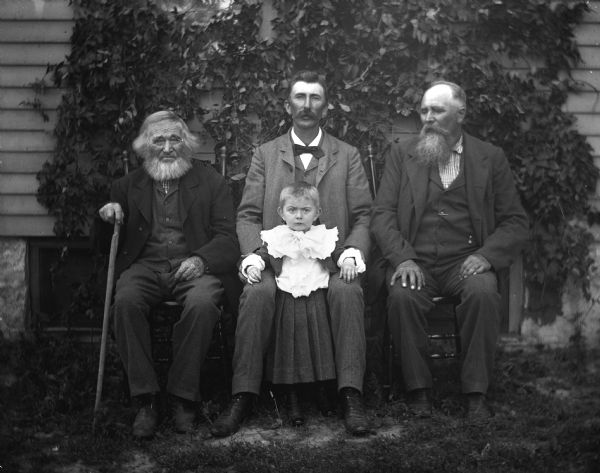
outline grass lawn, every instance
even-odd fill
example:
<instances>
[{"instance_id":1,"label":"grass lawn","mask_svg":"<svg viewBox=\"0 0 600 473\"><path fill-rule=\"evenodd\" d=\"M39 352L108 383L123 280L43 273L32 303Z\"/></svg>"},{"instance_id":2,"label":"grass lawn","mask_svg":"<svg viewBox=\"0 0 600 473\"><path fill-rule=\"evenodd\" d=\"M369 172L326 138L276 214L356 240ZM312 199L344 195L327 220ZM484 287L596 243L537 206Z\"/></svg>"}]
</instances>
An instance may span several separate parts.
<instances>
[{"instance_id":1,"label":"grass lawn","mask_svg":"<svg viewBox=\"0 0 600 473\"><path fill-rule=\"evenodd\" d=\"M96 348L62 339L39 338L15 343L0 342L0 473L25 472L134 472L327 472L562 472L600 472L600 353L596 351L534 349L503 344L496 361L496 381L488 396L497 415L484 425L472 425L464 420L462 399L458 391L456 363L451 361L435 362L435 415L430 419L417 419L408 414L401 386L394 386L390 399L384 399L376 374L368 372L365 391L368 409L374 433L366 438L353 438L347 435L339 418L323 418L312 405L305 404L309 414L306 426L295 428L288 425L284 407L275 405L266 391L259 403L256 413L235 436L227 439L213 439L208 432L209 425L228 398L226 383L215 374L216 381L207 390L207 401L202 403L198 429L191 435L175 434L168 420L162 423L154 439L137 442L129 435L134 412L122 402L118 364L114 358L108 360L103 406L95 435L91 430L97 366Z\"/></svg>"}]
</instances>

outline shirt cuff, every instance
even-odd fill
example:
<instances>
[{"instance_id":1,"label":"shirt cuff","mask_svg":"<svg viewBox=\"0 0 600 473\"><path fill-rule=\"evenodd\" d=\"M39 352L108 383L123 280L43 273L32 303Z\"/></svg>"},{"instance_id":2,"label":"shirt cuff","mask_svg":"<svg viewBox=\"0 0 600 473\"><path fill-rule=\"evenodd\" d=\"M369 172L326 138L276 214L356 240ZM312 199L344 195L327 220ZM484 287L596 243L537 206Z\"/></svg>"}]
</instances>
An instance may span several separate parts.
<instances>
[{"instance_id":1,"label":"shirt cuff","mask_svg":"<svg viewBox=\"0 0 600 473\"><path fill-rule=\"evenodd\" d=\"M263 260L259 255L255 254L250 254L243 259L240 266L241 273L246 277L248 277L247 271L248 267L253 266L257 266L262 272L265 268L265 264Z\"/></svg>"},{"instance_id":2,"label":"shirt cuff","mask_svg":"<svg viewBox=\"0 0 600 473\"><path fill-rule=\"evenodd\" d=\"M346 248L341 254L337 262L338 267L341 267L342 263L344 259L349 257L355 259L355 263L357 267L357 272L360 273L364 272L366 270L366 266L361 254L360 250L353 248Z\"/></svg>"}]
</instances>

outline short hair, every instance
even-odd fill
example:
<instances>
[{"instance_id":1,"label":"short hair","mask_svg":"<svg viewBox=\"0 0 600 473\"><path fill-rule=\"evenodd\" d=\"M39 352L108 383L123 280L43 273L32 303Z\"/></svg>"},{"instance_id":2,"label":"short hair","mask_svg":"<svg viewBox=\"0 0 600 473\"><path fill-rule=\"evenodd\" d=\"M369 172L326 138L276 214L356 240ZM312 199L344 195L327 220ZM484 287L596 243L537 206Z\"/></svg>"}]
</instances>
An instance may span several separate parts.
<instances>
[{"instance_id":1,"label":"short hair","mask_svg":"<svg viewBox=\"0 0 600 473\"><path fill-rule=\"evenodd\" d=\"M279 207L283 208L287 199L290 197L305 197L311 199L317 209L320 207L320 200L319 193L316 187L313 185L304 181L298 181L286 186L282 190L280 194Z\"/></svg>"},{"instance_id":2,"label":"short hair","mask_svg":"<svg viewBox=\"0 0 600 473\"><path fill-rule=\"evenodd\" d=\"M133 142L132 147L135 152L141 156L145 156L149 141L148 131L151 125L164 121L172 121L180 124L182 128L182 137L183 141L193 155L200 150L200 140L192 133L184 120L172 111L166 110L161 110L148 115L143 122L140 128L139 133Z\"/></svg>"},{"instance_id":3,"label":"short hair","mask_svg":"<svg viewBox=\"0 0 600 473\"><path fill-rule=\"evenodd\" d=\"M452 94L452 98L462 103L466 108L467 102L467 97L465 92L463 88L457 84L453 82L442 80L438 80L431 83L427 90L428 90L438 85L444 85L448 86L451 90Z\"/></svg>"},{"instance_id":4,"label":"short hair","mask_svg":"<svg viewBox=\"0 0 600 473\"><path fill-rule=\"evenodd\" d=\"M289 87L288 96L291 94L294 84L301 81L309 83L318 83L323 88L325 101L328 102L328 94L327 87L324 75L320 74L314 70L302 70L295 73L291 78L289 83Z\"/></svg>"}]
</instances>

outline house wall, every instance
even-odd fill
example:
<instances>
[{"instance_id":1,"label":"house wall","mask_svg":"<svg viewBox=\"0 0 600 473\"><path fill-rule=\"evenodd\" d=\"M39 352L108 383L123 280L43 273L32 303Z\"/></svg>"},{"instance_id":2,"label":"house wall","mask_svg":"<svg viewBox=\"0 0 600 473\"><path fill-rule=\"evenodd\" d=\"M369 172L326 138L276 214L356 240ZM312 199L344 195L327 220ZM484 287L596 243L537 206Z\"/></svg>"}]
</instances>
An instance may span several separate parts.
<instances>
[{"instance_id":1,"label":"house wall","mask_svg":"<svg viewBox=\"0 0 600 473\"><path fill-rule=\"evenodd\" d=\"M43 97L43 103L50 120L45 122L40 115L23 103L34 98L30 84L44 77L47 65L63 61L70 49L70 38L73 22L73 12L67 0L0 0L0 249L2 256L0 267L0 335L12 339L28 327L29 291L27 274L28 244L31 237L52 236L53 220L35 198L38 185L36 174L51 156L54 146L53 131L56 115L55 110L60 101L61 90L49 87Z\"/></svg>"},{"instance_id":2,"label":"house wall","mask_svg":"<svg viewBox=\"0 0 600 473\"><path fill-rule=\"evenodd\" d=\"M521 335L531 343L540 343L553 346L565 346L573 340L580 340L588 346L600 346L600 270L593 270L591 289L592 301L586 300L572 280L558 300L563 305L561 314L550 319L530 317L524 319L521 325ZM573 72L573 77L581 82L580 93L570 95L564 108L575 115L577 119L576 127L587 139L593 150L595 164L600 168L600 1L589 2L591 10L585 17L583 23L579 25L576 31L576 38L583 61ZM593 231L596 236L596 243L592 249L592 255L596 262L596 266L600 267L600 227L594 226ZM590 202L600 210L600 181ZM526 296L525 305L529 304Z\"/></svg>"},{"instance_id":3,"label":"house wall","mask_svg":"<svg viewBox=\"0 0 600 473\"><path fill-rule=\"evenodd\" d=\"M48 88L41 99L49 121L44 121L40 115L23 102L34 99L30 84L44 77L47 65L63 61L70 49L69 41L74 20L68 0L0 0L0 248L3 258L0 268L0 332L6 336L18 333L27 327L28 300L27 269L28 247L40 237L52 237L53 220L36 200L38 184L36 177L44 162L51 159L55 141L53 135L57 108L62 93L60 89ZM584 63L574 70L574 77L582 82L581 92L570 96L565 106L566 110L576 114L578 131L586 136L594 151L596 163L600 168L600 98L596 90L600 90L600 0L590 2L591 11L575 32ZM553 321L525 319L520 328L518 318L510 328L537 342L565 344L578 326L583 328L591 342L598 343L600 312L593 306L582 303L581 295L573 289L567 291L563 297L563 314ZM404 123L394 134L414 133L417 129L417 123ZM595 297L600 297L600 274L597 275L593 289ZM600 208L600 186L591 200ZM600 229L594 257L600 262ZM269 1L264 15L271 18L274 14ZM265 27L264 36L271 35L270 29ZM518 289L511 288L519 300ZM527 294L523 302L527 305Z\"/></svg>"}]
</instances>

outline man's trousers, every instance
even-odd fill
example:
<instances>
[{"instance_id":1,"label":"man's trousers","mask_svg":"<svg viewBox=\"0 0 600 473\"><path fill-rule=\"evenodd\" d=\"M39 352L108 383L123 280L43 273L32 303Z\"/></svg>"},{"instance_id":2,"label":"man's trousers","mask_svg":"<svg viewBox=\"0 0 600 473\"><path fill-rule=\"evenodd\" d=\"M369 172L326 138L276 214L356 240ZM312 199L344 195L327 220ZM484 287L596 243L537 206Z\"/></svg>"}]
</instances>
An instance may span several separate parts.
<instances>
[{"instance_id":1,"label":"man's trousers","mask_svg":"<svg viewBox=\"0 0 600 473\"><path fill-rule=\"evenodd\" d=\"M210 345L215 325L220 315L219 302L223 292L221 281L215 276L205 274L189 281L174 283L172 278L176 270L169 273L158 273L140 264L134 264L121 274L117 282L114 303L114 328L118 350L127 373L131 395L135 396L143 394L154 393L160 390L152 358L149 319L150 309L162 301L171 298L183 305L181 317L173 326L172 336L173 356L172 363L168 371L167 392L187 400L196 401L200 400L200 369Z\"/></svg>"},{"instance_id":2,"label":"man's trousers","mask_svg":"<svg viewBox=\"0 0 600 473\"><path fill-rule=\"evenodd\" d=\"M460 295L461 302L456 308L462 348L461 361L461 388L464 393L476 392L486 393L493 373L494 359L500 324L500 296L498 292L496 275L492 271L470 276L465 279L458 278L461 262L424 270L426 285L419 290L402 287L400 280L396 280L393 287L388 284L393 270L388 271L388 278L386 282L388 290L388 321L396 352L400 358L405 387L408 391L432 387L432 379L429 367L427 316L434 306L432 297L443 295Z\"/></svg>"}]
</instances>

